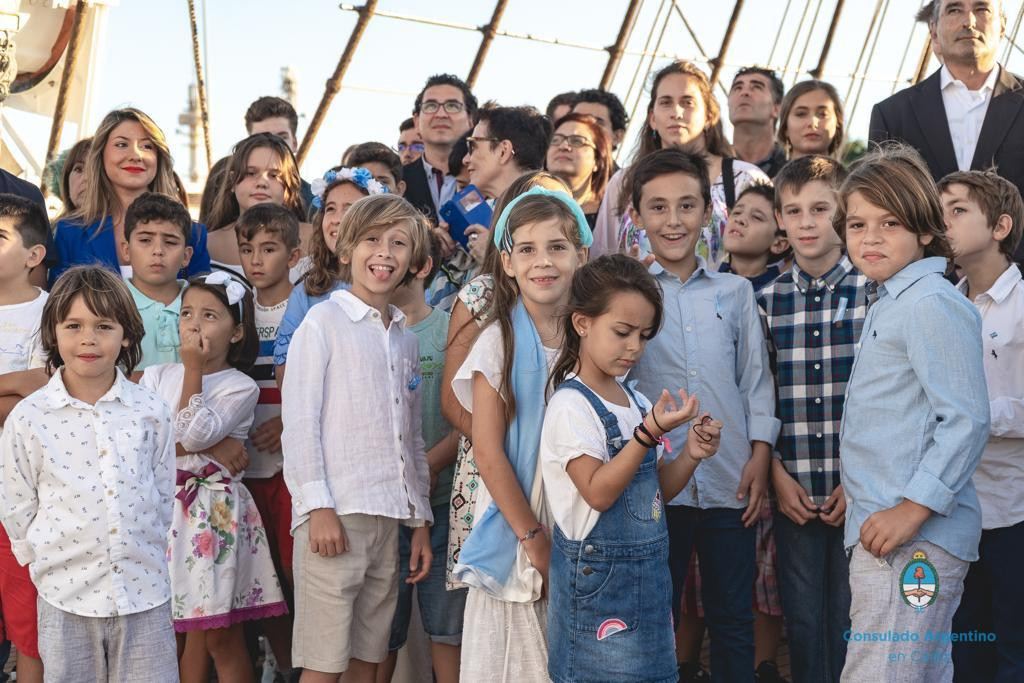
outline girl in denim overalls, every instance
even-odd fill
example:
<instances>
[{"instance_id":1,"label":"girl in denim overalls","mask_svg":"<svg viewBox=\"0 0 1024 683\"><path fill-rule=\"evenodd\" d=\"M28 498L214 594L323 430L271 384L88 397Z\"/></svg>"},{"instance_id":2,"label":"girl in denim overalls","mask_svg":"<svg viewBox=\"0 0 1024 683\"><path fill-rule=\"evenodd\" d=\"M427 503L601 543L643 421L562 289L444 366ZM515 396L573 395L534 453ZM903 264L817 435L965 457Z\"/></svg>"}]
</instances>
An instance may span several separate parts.
<instances>
[{"instance_id":1,"label":"girl in denim overalls","mask_svg":"<svg viewBox=\"0 0 1024 683\"><path fill-rule=\"evenodd\" d=\"M701 460L716 452L721 425L704 414L694 424L700 438L690 438L679 457L666 463L661 460L660 436L698 416L698 399L679 390L680 404L664 389L655 406L620 381L642 354L645 344L657 332L663 311L659 286L638 261L622 255L604 256L580 269L574 276L565 324L565 346L550 378L556 389L545 413L540 449L545 493L556 525L552 532L549 593L549 673L554 681L677 681L671 609L671 581L668 566L668 537L662 506L682 489Z\"/></svg>"}]
</instances>

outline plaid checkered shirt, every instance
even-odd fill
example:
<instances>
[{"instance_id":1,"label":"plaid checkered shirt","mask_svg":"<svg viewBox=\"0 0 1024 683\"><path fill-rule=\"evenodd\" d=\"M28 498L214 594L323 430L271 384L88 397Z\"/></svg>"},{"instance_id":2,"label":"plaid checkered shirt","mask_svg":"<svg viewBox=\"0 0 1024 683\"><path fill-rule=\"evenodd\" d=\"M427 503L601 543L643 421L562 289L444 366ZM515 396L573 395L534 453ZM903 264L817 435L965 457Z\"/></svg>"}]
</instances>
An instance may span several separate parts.
<instances>
[{"instance_id":1,"label":"plaid checkered shirt","mask_svg":"<svg viewBox=\"0 0 1024 683\"><path fill-rule=\"evenodd\" d=\"M776 453L786 469L804 489L815 504L821 505L840 483L839 432L846 388L853 364L855 349L868 309L867 278L854 268L846 255L822 278L813 278L796 265L763 288L757 298L764 324L777 387L777 416L782 422L782 429L776 445Z\"/></svg>"}]
</instances>

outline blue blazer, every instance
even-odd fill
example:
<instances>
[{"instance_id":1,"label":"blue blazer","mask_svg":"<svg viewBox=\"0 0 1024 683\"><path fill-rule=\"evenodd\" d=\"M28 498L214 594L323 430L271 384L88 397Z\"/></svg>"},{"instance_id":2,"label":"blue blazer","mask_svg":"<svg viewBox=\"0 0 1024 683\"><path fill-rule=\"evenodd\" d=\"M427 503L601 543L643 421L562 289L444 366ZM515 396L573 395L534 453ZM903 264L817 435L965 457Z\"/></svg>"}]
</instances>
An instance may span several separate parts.
<instances>
[{"instance_id":1,"label":"blue blazer","mask_svg":"<svg viewBox=\"0 0 1024 683\"><path fill-rule=\"evenodd\" d=\"M49 270L49 283L51 287L58 277L68 268L78 265L100 265L108 268L120 275L120 270L114 236L112 216L107 217L86 227L77 222L67 219L58 221L54 238L57 254L57 264ZM209 272L211 268L209 254L207 248L207 232L205 226L199 223L193 222L189 244L193 249L193 255L182 276L190 277L194 275Z\"/></svg>"}]
</instances>

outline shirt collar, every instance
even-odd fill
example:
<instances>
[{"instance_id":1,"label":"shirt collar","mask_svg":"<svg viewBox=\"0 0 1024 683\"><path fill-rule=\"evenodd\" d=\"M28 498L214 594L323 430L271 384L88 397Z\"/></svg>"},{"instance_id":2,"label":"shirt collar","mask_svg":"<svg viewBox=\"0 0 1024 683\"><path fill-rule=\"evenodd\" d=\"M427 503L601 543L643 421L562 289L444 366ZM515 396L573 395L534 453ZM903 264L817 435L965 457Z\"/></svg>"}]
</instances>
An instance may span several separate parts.
<instances>
[{"instance_id":1,"label":"shirt collar","mask_svg":"<svg viewBox=\"0 0 1024 683\"><path fill-rule=\"evenodd\" d=\"M997 303L1002 303L1013 291L1017 283L1022 280L1022 274L1017 264L1011 263L990 288L979 296L987 296ZM962 278L957 285L958 290L966 296L968 292L968 284L966 278Z\"/></svg>"},{"instance_id":2,"label":"shirt collar","mask_svg":"<svg viewBox=\"0 0 1024 683\"><path fill-rule=\"evenodd\" d=\"M377 311L348 290L346 289L332 292L329 299L339 305L352 322L358 322L373 314ZM389 312L392 322L403 326L406 318L399 308L393 305L389 305Z\"/></svg>"},{"instance_id":3,"label":"shirt collar","mask_svg":"<svg viewBox=\"0 0 1024 683\"><path fill-rule=\"evenodd\" d=\"M800 292L804 293L816 283L821 283L832 292L849 274L853 269L853 265L845 253L836 264L822 277L814 277L801 270L795 260L792 266L792 280Z\"/></svg>"},{"instance_id":4,"label":"shirt collar","mask_svg":"<svg viewBox=\"0 0 1024 683\"><path fill-rule=\"evenodd\" d=\"M151 307L158 306L164 310L176 313L180 313L181 301L184 290L187 283L185 280L177 280L179 287L179 292L175 299L169 304L164 304L147 296L135 287L130 278L123 280L127 285L132 295L135 305L140 312Z\"/></svg>"},{"instance_id":5,"label":"shirt collar","mask_svg":"<svg viewBox=\"0 0 1024 683\"><path fill-rule=\"evenodd\" d=\"M933 273L944 274L946 267L946 259L939 257L927 257L911 263L906 266L879 286L892 298L898 298L902 292L924 277Z\"/></svg>"},{"instance_id":6,"label":"shirt collar","mask_svg":"<svg viewBox=\"0 0 1024 683\"><path fill-rule=\"evenodd\" d=\"M966 84L954 77L949 70L947 66L943 65L940 70L940 90L944 90L952 84L958 83L966 88ZM987 91L993 93L1000 74L1000 65L997 63L988 76L986 80L978 92L984 93Z\"/></svg>"},{"instance_id":7,"label":"shirt collar","mask_svg":"<svg viewBox=\"0 0 1024 683\"><path fill-rule=\"evenodd\" d=\"M63 381L63 373L66 368L60 367L53 375L43 390L46 401L53 410L75 404L82 404L82 402L70 396ZM120 368L116 368L116 376L113 385L96 403L119 401L128 408L134 405L134 400L130 393L131 385L122 373Z\"/></svg>"},{"instance_id":8,"label":"shirt collar","mask_svg":"<svg viewBox=\"0 0 1024 683\"><path fill-rule=\"evenodd\" d=\"M711 277L717 274L707 268L706 260L699 256L697 258L697 266L695 270L688 279L687 283L701 275ZM649 268L649 273L656 278L663 277L674 278L679 282L680 278L663 267L655 260Z\"/></svg>"}]
</instances>

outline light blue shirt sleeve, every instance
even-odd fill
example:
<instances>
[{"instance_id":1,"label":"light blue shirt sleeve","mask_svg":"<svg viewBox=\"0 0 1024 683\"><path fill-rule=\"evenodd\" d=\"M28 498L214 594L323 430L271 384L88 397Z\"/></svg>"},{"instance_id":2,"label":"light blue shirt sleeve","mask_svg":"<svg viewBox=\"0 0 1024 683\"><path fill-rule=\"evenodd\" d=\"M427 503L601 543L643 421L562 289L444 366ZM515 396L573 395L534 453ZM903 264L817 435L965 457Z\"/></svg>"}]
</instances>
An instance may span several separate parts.
<instances>
[{"instance_id":1,"label":"light blue shirt sleeve","mask_svg":"<svg viewBox=\"0 0 1024 683\"><path fill-rule=\"evenodd\" d=\"M754 297L753 288L748 284L738 295L738 313L739 331L736 358L736 381L744 401L748 435L750 441L762 441L774 447L781 428L781 422L775 415L775 390L762 323Z\"/></svg>"},{"instance_id":2,"label":"light blue shirt sleeve","mask_svg":"<svg viewBox=\"0 0 1024 683\"><path fill-rule=\"evenodd\" d=\"M907 313L905 320L908 359L936 416L937 422L932 439L925 449L918 467L904 488L903 496L947 517L954 509L956 495L970 479L980 459L989 428L989 406L982 358L983 352L977 315L966 306L951 307L937 295L922 297Z\"/></svg>"},{"instance_id":3,"label":"light blue shirt sleeve","mask_svg":"<svg viewBox=\"0 0 1024 683\"><path fill-rule=\"evenodd\" d=\"M308 312L310 307L310 298L307 294L303 283L299 282L293 289L289 297L285 313L279 326L274 348L274 366L286 365L288 352L293 335Z\"/></svg>"}]
</instances>

